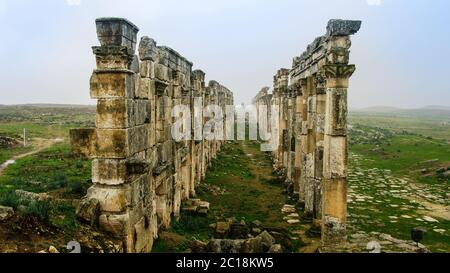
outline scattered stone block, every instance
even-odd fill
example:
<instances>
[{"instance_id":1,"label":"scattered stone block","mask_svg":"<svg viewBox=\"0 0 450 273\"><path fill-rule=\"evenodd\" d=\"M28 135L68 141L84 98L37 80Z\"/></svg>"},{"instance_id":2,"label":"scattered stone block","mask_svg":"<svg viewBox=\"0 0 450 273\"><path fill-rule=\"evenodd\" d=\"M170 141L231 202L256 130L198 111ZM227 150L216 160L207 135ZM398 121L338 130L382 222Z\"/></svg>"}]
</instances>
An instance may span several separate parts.
<instances>
[{"instance_id":1,"label":"scattered stone block","mask_svg":"<svg viewBox=\"0 0 450 273\"><path fill-rule=\"evenodd\" d=\"M230 231L231 225L229 222L217 222L216 224L214 236L216 238L222 239L227 238L228 235Z\"/></svg>"},{"instance_id":2,"label":"scattered stone block","mask_svg":"<svg viewBox=\"0 0 450 273\"><path fill-rule=\"evenodd\" d=\"M101 208L100 203L97 199L89 198L83 198L78 206L76 210L76 214L78 219L91 225L91 226L95 226L98 224L98 220L100 215Z\"/></svg>"},{"instance_id":3,"label":"scattered stone block","mask_svg":"<svg viewBox=\"0 0 450 273\"><path fill-rule=\"evenodd\" d=\"M3 222L8 220L14 216L14 209L10 207L0 206L0 222Z\"/></svg>"}]
</instances>

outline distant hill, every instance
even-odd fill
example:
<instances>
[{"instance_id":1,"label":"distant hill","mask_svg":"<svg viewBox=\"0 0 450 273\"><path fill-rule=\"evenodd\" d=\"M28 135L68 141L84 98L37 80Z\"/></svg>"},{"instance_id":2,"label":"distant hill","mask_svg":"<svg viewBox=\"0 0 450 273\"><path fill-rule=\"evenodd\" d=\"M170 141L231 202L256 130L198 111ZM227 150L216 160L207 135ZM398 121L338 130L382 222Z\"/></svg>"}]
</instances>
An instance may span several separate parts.
<instances>
[{"instance_id":1,"label":"distant hill","mask_svg":"<svg viewBox=\"0 0 450 273\"><path fill-rule=\"evenodd\" d=\"M422 108L422 109L433 110L445 110L450 111L450 106L443 106L435 105L433 106L427 106Z\"/></svg>"},{"instance_id":2,"label":"distant hill","mask_svg":"<svg viewBox=\"0 0 450 273\"><path fill-rule=\"evenodd\" d=\"M95 107L95 105L82 105L62 104L28 104L8 105L1 105L0 103L0 108L4 109L7 108L11 109L30 108L73 108L88 108Z\"/></svg>"},{"instance_id":3,"label":"distant hill","mask_svg":"<svg viewBox=\"0 0 450 273\"><path fill-rule=\"evenodd\" d=\"M374 107L370 107L359 109L355 109L351 111L356 112L362 112L379 113L389 113L403 111L401 110L403 109L394 107L386 106L372 106Z\"/></svg>"},{"instance_id":4,"label":"distant hill","mask_svg":"<svg viewBox=\"0 0 450 273\"><path fill-rule=\"evenodd\" d=\"M24 104L22 105L0 105L0 122L32 122L37 123L60 124L91 124L95 121L96 106L88 105L53 104Z\"/></svg>"},{"instance_id":5,"label":"distant hill","mask_svg":"<svg viewBox=\"0 0 450 273\"><path fill-rule=\"evenodd\" d=\"M434 105L436 106L428 106L420 108L414 109L405 109L393 107L385 106L378 106L359 109L353 109L349 111L352 113L377 114L384 114L406 116L416 116L439 117L450 117L450 106L440 106Z\"/></svg>"}]
</instances>

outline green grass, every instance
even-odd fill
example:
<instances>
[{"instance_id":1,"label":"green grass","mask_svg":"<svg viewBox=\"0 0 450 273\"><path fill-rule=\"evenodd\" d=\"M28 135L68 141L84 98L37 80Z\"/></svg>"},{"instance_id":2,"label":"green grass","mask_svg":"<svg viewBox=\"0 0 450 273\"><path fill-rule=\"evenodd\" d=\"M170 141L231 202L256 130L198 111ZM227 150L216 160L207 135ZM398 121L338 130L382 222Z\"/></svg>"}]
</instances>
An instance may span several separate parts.
<instances>
[{"instance_id":1,"label":"green grass","mask_svg":"<svg viewBox=\"0 0 450 273\"><path fill-rule=\"evenodd\" d=\"M243 150L239 148L239 144L236 142L232 144L225 146L217 159L213 160L211 166L208 171L205 181L208 183L212 183L219 180L229 176L236 176L248 180L255 178L248 165L249 164L249 160Z\"/></svg>"},{"instance_id":2,"label":"green grass","mask_svg":"<svg viewBox=\"0 0 450 273\"><path fill-rule=\"evenodd\" d=\"M94 118L96 109L95 106L91 106L47 105L23 105L21 106L0 106L0 122L4 123L7 122L27 122L47 124L60 124L75 123L81 125L81 124L92 123Z\"/></svg>"},{"instance_id":3,"label":"green grass","mask_svg":"<svg viewBox=\"0 0 450 273\"><path fill-rule=\"evenodd\" d=\"M359 124L363 124L372 127L378 127L392 131L397 133L405 131L425 136L426 137L431 137L450 141L450 125L448 116L415 116L413 117L405 115L391 114L358 113L351 113L349 116L350 123L354 125Z\"/></svg>"},{"instance_id":4,"label":"green grass","mask_svg":"<svg viewBox=\"0 0 450 273\"><path fill-rule=\"evenodd\" d=\"M71 152L70 145L66 143L54 145L54 146L36 154L17 160L15 164L8 166L0 177L0 203L17 209L21 204L14 195L13 192L18 189L38 193L49 192L58 198L78 199L84 196L90 184L91 172L91 164L90 160L75 157ZM75 207L69 202L58 202L49 204L44 202L38 202L30 204L26 204L26 210L22 212L23 216L32 216L44 223L48 223L65 230L74 230L78 225L75 213Z\"/></svg>"},{"instance_id":5,"label":"green grass","mask_svg":"<svg viewBox=\"0 0 450 273\"><path fill-rule=\"evenodd\" d=\"M91 177L91 164L89 160L78 158L72 155L69 144L65 143L63 144L58 144L37 154L20 159L14 164L5 169L2 176L0 176L0 192L15 189L21 189L38 193L63 189L66 196L81 197L85 194L85 191L89 185L89 181Z\"/></svg>"},{"instance_id":6,"label":"green grass","mask_svg":"<svg viewBox=\"0 0 450 273\"><path fill-rule=\"evenodd\" d=\"M437 159L442 162L450 162L450 145L440 140L432 140L416 135L396 135L387 139L381 145L373 144L358 144L351 146L351 150L373 160L367 163L367 167L372 168L390 169L395 173L403 174L407 173L412 169L416 168L418 164L425 161Z\"/></svg>"},{"instance_id":7,"label":"green grass","mask_svg":"<svg viewBox=\"0 0 450 273\"><path fill-rule=\"evenodd\" d=\"M0 193L0 205L11 207L23 217L33 217L45 224L50 224L66 230L74 230L79 224L76 218L75 209L72 205L64 202L53 203L49 201L32 201L32 202L19 198L14 191L9 191Z\"/></svg>"},{"instance_id":8,"label":"green grass","mask_svg":"<svg viewBox=\"0 0 450 273\"><path fill-rule=\"evenodd\" d=\"M76 128L76 124L53 124L43 123L21 122L10 122L6 123L0 123L0 135L3 135L13 137L23 136L23 129L26 128L27 132L29 138L44 138L48 139L53 138L61 138L68 137L69 129L72 128Z\"/></svg>"},{"instance_id":9,"label":"green grass","mask_svg":"<svg viewBox=\"0 0 450 273\"><path fill-rule=\"evenodd\" d=\"M32 151L33 148L30 146L25 147L21 146L14 146L16 147L6 148L0 148L0 164L1 164L12 158L17 155L26 153Z\"/></svg>"},{"instance_id":10,"label":"green grass","mask_svg":"<svg viewBox=\"0 0 450 273\"><path fill-rule=\"evenodd\" d=\"M365 232L383 232L404 240L411 240L411 228L422 226L426 227L428 231L422 243L435 252L450 252L450 236L447 232L450 228L450 221L440 219L439 223L418 222L416 218L422 217L416 211L422 211L418 203L384 193L376 179L390 181L397 178L408 178L418 184L429 193L444 200L450 188L450 182L448 178L440 176L436 170L450 164L450 145L447 140L438 138L443 131L440 127L435 128L434 122L424 123L424 119L417 119L390 118L360 116L352 119L357 121L361 124L354 124L350 132L350 151L355 154L362 155L362 159L357 161L351 158L349 162L351 170L363 171L367 181L361 180L361 176L348 182L357 186L357 193L373 197L382 203L373 202L355 203L349 204L349 213L354 216L350 217L355 221L352 225ZM366 171L372 169L391 170L389 177L382 177L369 178ZM435 229L445 229L447 233L443 235L433 231ZM430 170L430 175L425 175L421 172L425 169ZM400 215L410 215L412 219L401 218ZM419 134L423 128L428 128L427 133ZM390 216L399 217L393 223ZM399 210L407 204L408 210ZM388 129L392 126L396 129Z\"/></svg>"},{"instance_id":11,"label":"green grass","mask_svg":"<svg viewBox=\"0 0 450 273\"><path fill-rule=\"evenodd\" d=\"M153 252L182 252L188 248L191 241L197 239L207 241L213 236L213 230L210 225L219 221L233 218L239 221L243 220L248 224L255 220L261 221L265 227L272 227L285 228L289 230L280 211L281 207L287 202L280 179L271 176L271 159L267 154L261 153L259 144L252 142L246 142L245 152L242 143L232 142L224 146L218 157L213 163L213 167L209 169L204 183L225 189L225 194L216 196L210 192L204 192L201 187L197 187L197 198L210 202L211 208L208 215L204 217L182 214L178 220L174 222L170 231L185 237L185 241L175 249L169 249L166 243L162 240L156 241ZM254 173L256 169L252 167L257 164L268 166L267 177L260 173ZM248 152L252 157L247 156Z\"/></svg>"}]
</instances>

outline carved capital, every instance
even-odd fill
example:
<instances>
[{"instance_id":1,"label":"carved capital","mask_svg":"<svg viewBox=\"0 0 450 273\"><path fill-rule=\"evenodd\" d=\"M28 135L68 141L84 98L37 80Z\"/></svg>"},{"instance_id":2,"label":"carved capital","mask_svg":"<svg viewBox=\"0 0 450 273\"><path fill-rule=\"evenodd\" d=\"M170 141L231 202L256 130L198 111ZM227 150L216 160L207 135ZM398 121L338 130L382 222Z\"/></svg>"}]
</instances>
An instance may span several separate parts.
<instances>
[{"instance_id":1,"label":"carved capital","mask_svg":"<svg viewBox=\"0 0 450 273\"><path fill-rule=\"evenodd\" d=\"M116 69L129 69L133 61L134 57L133 50L125 46L101 46L99 47L97 46L92 48L96 58L97 65L97 69L103 69L107 70Z\"/></svg>"},{"instance_id":2,"label":"carved capital","mask_svg":"<svg viewBox=\"0 0 450 273\"><path fill-rule=\"evenodd\" d=\"M350 78L356 69L356 65L341 65L335 64L337 65L326 65L323 67L324 71L323 69L324 74L327 79L332 78Z\"/></svg>"},{"instance_id":3,"label":"carved capital","mask_svg":"<svg viewBox=\"0 0 450 273\"><path fill-rule=\"evenodd\" d=\"M317 94L326 94L326 76L324 72L322 71L320 71L314 75L314 81L316 85Z\"/></svg>"},{"instance_id":4,"label":"carved capital","mask_svg":"<svg viewBox=\"0 0 450 273\"><path fill-rule=\"evenodd\" d=\"M327 80L327 88L348 88L349 83L349 79L352 75L356 69L355 65L342 65L337 64L333 65L326 65L323 67L323 71L325 76Z\"/></svg>"}]
</instances>

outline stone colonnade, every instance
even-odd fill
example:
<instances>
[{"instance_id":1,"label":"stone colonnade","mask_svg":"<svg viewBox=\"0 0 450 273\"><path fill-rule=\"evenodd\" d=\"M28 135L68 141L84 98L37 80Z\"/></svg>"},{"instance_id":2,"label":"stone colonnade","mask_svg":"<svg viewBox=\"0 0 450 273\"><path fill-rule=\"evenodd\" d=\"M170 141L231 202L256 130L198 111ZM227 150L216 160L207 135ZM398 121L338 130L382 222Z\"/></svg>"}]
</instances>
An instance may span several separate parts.
<instances>
[{"instance_id":1,"label":"stone colonnade","mask_svg":"<svg viewBox=\"0 0 450 273\"><path fill-rule=\"evenodd\" d=\"M280 69L274 77L273 93L269 95L268 88L264 88L254 99L255 106L264 105L279 105L279 131L278 139L279 147L273 154L276 168L284 174L289 191L297 196L304 207L305 213L304 220L312 221L317 230L321 230L322 241L324 246L334 245L345 241L346 235L347 201L347 162L348 158L347 135L347 91L349 84L349 79L355 70L355 66L349 64L349 56L351 44L350 37L358 31L361 25L361 21L329 20L326 35L316 38L302 55L294 58L292 69Z\"/></svg>"},{"instance_id":2,"label":"stone colonnade","mask_svg":"<svg viewBox=\"0 0 450 273\"><path fill-rule=\"evenodd\" d=\"M129 21L119 18L101 18L96 21L98 38L101 46L93 47L97 66L90 80L90 96L97 101L96 128L71 130L71 141L74 152L92 158L92 186L80 206L78 215L94 224L98 224L100 228L123 240L126 252L150 252L159 229L170 227L172 217L179 217L182 201L194 197L196 185L200 183L204 177L209 164L216 156L221 147L222 141L187 140L176 143L172 138L171 129L173 122L172 107L176 105L188 105L193 114L195 101L201 107L212 104L223 106L233 104L233 94L225 87L213 80L205 87L205 73L199 70L192 71L193 64L171 48L157 45L153 39L143 36L138 46L138 56L136 53L138 28ZM204 123L207 119L201 109L192 120L192 129L196 118Z\"/></svg>"}]
</instances>

